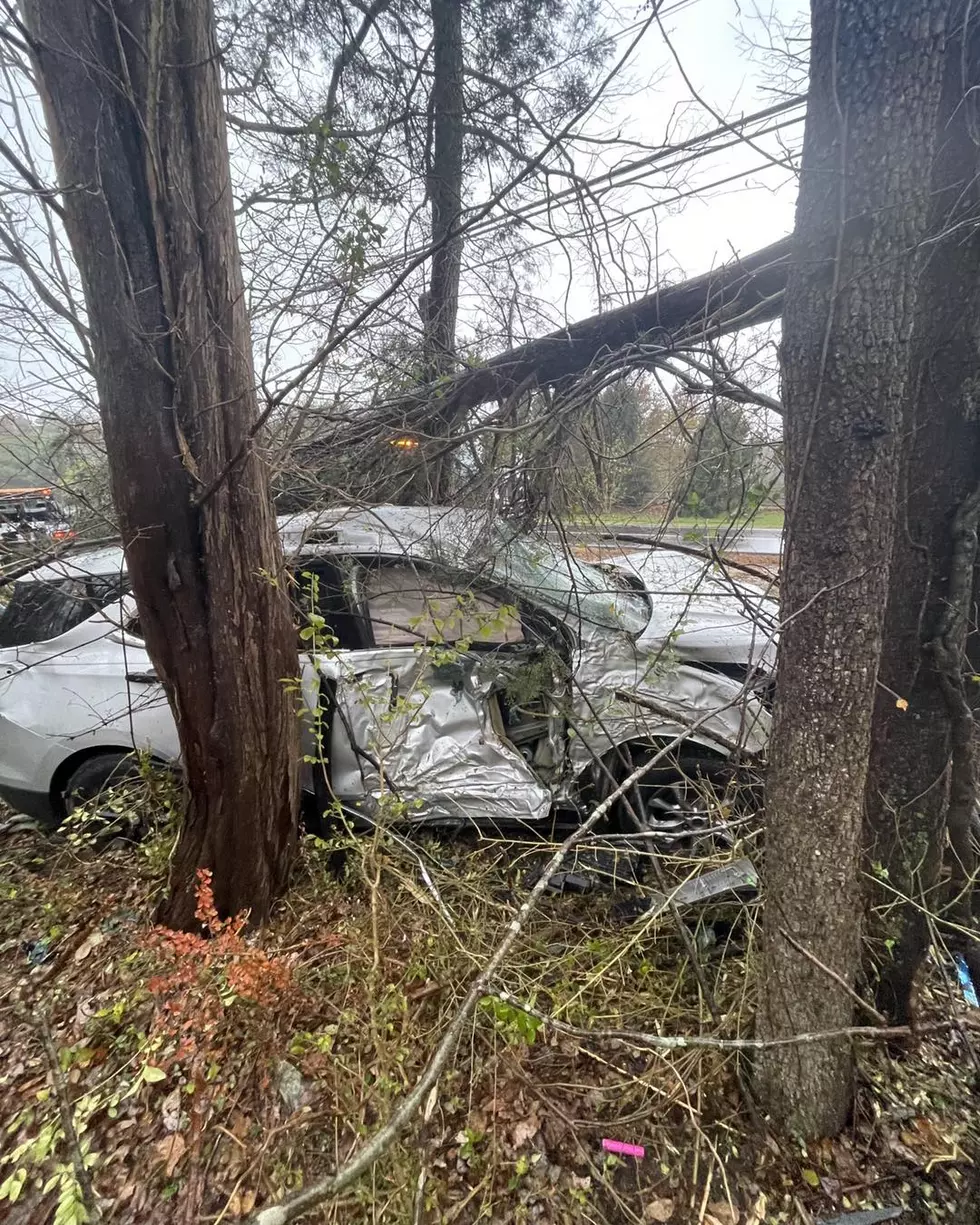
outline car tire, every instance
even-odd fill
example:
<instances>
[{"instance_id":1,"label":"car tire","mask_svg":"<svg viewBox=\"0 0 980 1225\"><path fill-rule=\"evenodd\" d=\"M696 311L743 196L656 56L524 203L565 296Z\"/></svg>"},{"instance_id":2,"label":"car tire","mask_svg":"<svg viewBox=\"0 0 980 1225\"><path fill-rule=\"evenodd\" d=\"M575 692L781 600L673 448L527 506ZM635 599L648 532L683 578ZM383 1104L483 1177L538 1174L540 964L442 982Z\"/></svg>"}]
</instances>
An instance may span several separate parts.
<instances>
[{"instance_id":1,"label":"car tire","mask_svg":"<svg viewBox=\"0 0 980 1225\"><path fill-rule=\"evenodd\" d=\"M89 804L126 781L139 779L141 774L139 758L132 752L112 751L98 754L83 761L68 777L60 792L61 806L65 818L69 817L84 804ZM105 833L96 835L95 842L100 845L138 841L146 831L142 819L122 819L118 813L107 809L105 816Z\"/></svg>"},{"instance_id":2,"label":"car tire","mask_svg":"<svg viewBox=\"0 0 980 1225\"><path fill-rule=\"evenodd\" d=\"M649 827L645 821L658 819L666 851L673 844L679 849L699 840L695 828L685 829L691 823L707 832L711 824L710 814L704 811L704 795L717 789L723 791L728 765L722 757L694 746L685 746L674 760L653 767L623 799L615 803L609 815L607 830L614 834L636 835ZM632 770L661 749L657 744L624 744L606 758L606 770L596 797L601 798L627 777ZM638 813L642 819L639 829L634 818ZM651 831L651 837L656 841L658 835Z\"/></svg>"},{"instance_id":3,"label":"car tire","mask_svg":"<svg viewBox=\"0 0 980 1225\"><path fill-rule=\"evenodd\" d=\"M132 752L115 751L103 753L87 758L70 774L61 790L61 797L65 814L69 815L81 803L95 799L105 790L123 781L139 776L139 761Z\"/></svg>"}]
</instances>

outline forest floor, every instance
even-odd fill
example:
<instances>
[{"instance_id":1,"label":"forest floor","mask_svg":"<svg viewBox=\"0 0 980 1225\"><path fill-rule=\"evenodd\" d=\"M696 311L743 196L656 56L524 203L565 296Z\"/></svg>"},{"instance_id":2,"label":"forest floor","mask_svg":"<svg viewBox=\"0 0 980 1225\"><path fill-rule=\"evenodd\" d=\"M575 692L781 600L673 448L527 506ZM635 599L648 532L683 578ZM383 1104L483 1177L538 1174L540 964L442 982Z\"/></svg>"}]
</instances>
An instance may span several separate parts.
<instances>
[{"instance_id":1,"label":"forest floor","mask_svg":"<svg viewBox=\"0 0 980 1225\"><path fill-rule=\"evenodd\" d=\"M352 840L338 880L334 845L304 838L293 887L258 935L215 924L211 940L165 933L152 925L173 842L162 831L134 847L96 851L84 841L8 830L0 840L0 1217L17 1225L74 1225L88 1219L77 1163L85 1165L101 1220L145 1225L235 1221L338 1166L379 1129L417 1078L477 971L499 943L541 857L541 844L459 838L400 840L380 835ZM749 1068L737 1054L717 1048L658 1050L610 1030L732 1038L751 1035L757 902L728 902L688 917L686 941L670 916L627 921L636 888L544 896L501 972L498 987L534 1011L487 996L413 1126L356 1185L306 1219L348 1225L466 1225L477 1222L670 1222L674 1225L808 1225L859 1209L902 1205L901 1225L980 1221L973 1161L980 1159L977 1023L949 967L937 961L919 998L920 1023L940 1025L899 1053L876 1041L859 1044L854 1120L838 1139L806 1145L773 1136L751 1108ZM605 1137L644 1146L642 1160L604 1152ZM718 861L755 850L752 841L718 854ZM666 868L678 880L692 868L678 860Z\"/></svg>"}]
</instances>

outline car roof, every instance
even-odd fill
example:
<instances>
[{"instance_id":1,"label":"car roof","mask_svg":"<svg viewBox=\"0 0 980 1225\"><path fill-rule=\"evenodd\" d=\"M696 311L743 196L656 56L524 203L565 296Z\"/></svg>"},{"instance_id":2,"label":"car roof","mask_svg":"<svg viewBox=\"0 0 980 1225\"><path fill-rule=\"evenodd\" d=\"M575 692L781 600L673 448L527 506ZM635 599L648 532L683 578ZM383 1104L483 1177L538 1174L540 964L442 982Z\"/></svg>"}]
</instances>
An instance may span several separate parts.
<instances>
[{"instance_id":1,"label":"car roof","mask_svg":"<svg viewBox=\"0 0 980 1225\"><path fill-rule=\"evenodd\" d=\"M23 583L59 581L68 578L106 577L125 573L126 565L122 548L118 546L107 546L100 549L67 553L21 576L17 581Z\"/></svg>"},{"instance_id":2,"label":"car roof","mask_svg":"<svg viewBox=\"0 0 980 1225\"><path fill-rule=\"evenodd\" d=\"M286 556L314 556L332 553L349 553L461 558L485 535L489 520L488 512L455 507L382 505L368 508L346 506L279 516L277 523ZM70 552L23 575L18 581L23 583L59 581L69 577L79 578L116 576L127 571L122 547L109 546L94 550Z\"/></svg>"},{"instance_id":3,"label":"car roof","mask_svg":"<svg viewBox=\"0 0 980 1225\"><path fill-rule=\"evenodd\" d=\"M316 554L329 552L434 556L448 553L455 557L463 556L485 535L488 522L487 512L456 507L383 505L369 508L343 507L282 517L277 521L286 554Z\"/></svg>"}]
</instances>

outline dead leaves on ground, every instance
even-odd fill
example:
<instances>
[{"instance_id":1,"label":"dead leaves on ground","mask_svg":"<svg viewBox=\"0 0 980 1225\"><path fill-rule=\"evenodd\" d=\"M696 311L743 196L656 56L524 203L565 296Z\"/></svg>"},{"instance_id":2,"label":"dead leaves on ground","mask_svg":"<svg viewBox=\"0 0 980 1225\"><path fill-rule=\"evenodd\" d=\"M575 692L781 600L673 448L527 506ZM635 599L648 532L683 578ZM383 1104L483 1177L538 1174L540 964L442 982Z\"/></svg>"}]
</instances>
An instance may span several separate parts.
<instances>
[{"instance_id":1,"label":"dead leaves on ground","mask_svg":"<svg viewBox=\"0 0 980 1225\"><path fill-rule=\"evenodd\" d=\"M239 1220L298 1180L323 1174L375 1129L416 1076L473 965L471 960L453 961L446 947L430 953L432 924L395 912L391 896L381 896L380 964L375 977L363 901L338 891L325 905L322 888L292 894L286 916L259 938L269 955L291 958L296 983L313 985L300 1010L278 998L264 1014L245 1001L237 1028L202 1072L206 1093L198 1098L184 1072L145 1047L153 1009L142 966L132 955L151 912L148 896L121 877L131 870L102 864L82 881L35 881L36 906L17 917L9 909L0 949L0 975L45 974L43 995L74 1102L113 1076L139 1080L130 1096L92 1115L88 1133L97 1152L96 1185L109 1206L108 1221L166 1225L186 1210L186 1190L195 1162L207 1167L206 1217ZM743 1115L730 1063L705 1056L665 1057L645 1051L536 1034L532 1042L482 1013L450 1072L428 1096L414 1132L330 1218L331 1225L364 1225L377 1210L366 1197L377 1193L391 1221L412 1219L420 1171L424 1172L424 1225L527 1220L535 1225L572 1225L581 1220L640 1220L650 1225L776 1225L868 1203L883 1175L896 1194L905 1179L949 1189L971 1150L969 1090L952 1082L938 1106L928 1096L956 1064L957 1052L926 1044L897 1070L879 1050L873 1056L876 1079L863 1089L863 1112L850 1135L806 1151L763 1139ZM53 1114L50 1078L35 1037L26 1027L0 1038L0 1125L8 1125L29 1107L34 1113L11 1133L17 1141ZM275 1070L286 1060L302 1074L304 1099L293 1114L282 1102ZM644 1144L646 1159L608 1159L600 1147L604 1134ZM55 957L30 972L22 947L50 938ZM682 1097L697 1086L704 1115L689 1112ZM141 1068L159 1068L162 1077L138 1077ZM636 993L630 1007L649 1002Z\"/></svg>"}]
</instances>

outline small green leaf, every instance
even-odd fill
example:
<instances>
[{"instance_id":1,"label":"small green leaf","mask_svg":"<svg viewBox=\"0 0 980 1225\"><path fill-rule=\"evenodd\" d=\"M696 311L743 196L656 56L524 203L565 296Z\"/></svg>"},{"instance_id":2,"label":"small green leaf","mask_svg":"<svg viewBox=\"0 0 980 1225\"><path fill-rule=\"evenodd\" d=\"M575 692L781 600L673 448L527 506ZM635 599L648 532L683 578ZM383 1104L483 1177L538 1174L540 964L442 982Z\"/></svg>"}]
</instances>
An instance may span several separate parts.
<instances>
[{"instance_id":1,"label":"small green leaf","mask_svg":"<svg viewBox=\"0 0 980 1225\"><path fill-rule=\"evenodd\" d=\"M142 1070L142 1079L149 1084L159 1083L167 1078L166 1072L161 1068L151 1065L146 1065Z\"/></svg>"},{"instance_id":2,"label":"small green leaf","mask_svg":"<svg viewBox=\"0 0 980 1225\"><path fill-rule=\"evenodd\" d=\"M813 1188L819 1188L820 1182L818 1174L813 1169L807 1168L802 1169L802 1177L807 1184Z\"/></svg>"},{"instance_id":3,"label":"small green leaf","mask_svg":"<svg viewBox=\"0 0 980 1225\"><path fill-rule=\"evenodd\" d=\"M11 1204L16 1202L27 1180L28 1172L25 1168L19 1167L0 1185L0 1200L7 1198Z\"/></svg>"}]
</instances>

